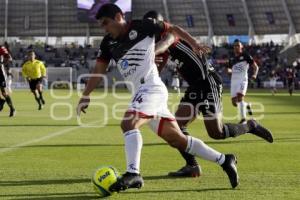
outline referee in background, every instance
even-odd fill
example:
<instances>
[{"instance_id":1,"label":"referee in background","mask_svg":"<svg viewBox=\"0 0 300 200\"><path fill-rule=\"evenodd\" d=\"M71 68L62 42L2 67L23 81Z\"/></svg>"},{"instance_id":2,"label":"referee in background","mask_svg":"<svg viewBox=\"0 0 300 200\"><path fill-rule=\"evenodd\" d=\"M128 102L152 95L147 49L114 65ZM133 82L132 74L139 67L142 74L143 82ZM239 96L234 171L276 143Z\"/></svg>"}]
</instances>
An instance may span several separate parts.
<instances>
[{"instance_id":1,"label":"referee in background","mask_svg":"<svg viewBox=\"0 0 300 200\"><path fill-rule=\"evenodd\" d=\"M30 50L27 55L28 57L28 61L23 64L22 68L22 72L23 76L29 83L30 88L38 104L38 110L41 110L43 106L45 103L42 92L42 81L46 76L46 70L45 66L42 61L36 59L36 55L34 51Z\"/></svg>"}]
</instances>

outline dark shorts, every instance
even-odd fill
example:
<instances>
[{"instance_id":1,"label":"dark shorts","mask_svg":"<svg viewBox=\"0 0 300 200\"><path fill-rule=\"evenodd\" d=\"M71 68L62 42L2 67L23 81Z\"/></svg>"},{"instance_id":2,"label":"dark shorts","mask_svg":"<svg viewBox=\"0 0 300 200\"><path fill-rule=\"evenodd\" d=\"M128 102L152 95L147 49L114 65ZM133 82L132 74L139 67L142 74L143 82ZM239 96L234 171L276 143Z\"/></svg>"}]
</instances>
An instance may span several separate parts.
<instances>
[{"instance_id":1,"label":"dark shorts","mask_svg":"<svg viewBox=\"0 0 300 200\"><path fill-rule=\"evenodd\" d=\"M3 67L0 66L0 88L6 88L6 75L4 70Z\"/></svg>"},{"instance_id":2,"label":"dark shorts","mask_svg":"<svg viewBox=\"0 0 300 200\"><path fill-rule=\"evenodd\" d=\"M294 88L294 79L288 79L288 89L293 90Z\"/></svg>"},{"instance_id":3,"label":"dark shorts","mask_svg":"<svg viewBox=\"0 0 300 200\"><path fill-rule=\"evenodd\" d=\"M29 81L29 85L31 90L36 90L37 86L37 85L42 83L42 78L37 78L39 79L33 79Z\"/></svg>"},{"instance_id":4,"label":"dark shorts","mask_svg":"<svg viewBox=\"0 0 300 200\"><path fill-rule=\"evenodd\" d=\"M195 110L199 115L201 111L204 117L205 116L213 114L217 114L222 112L222 88L223 90L221 77L217 74L213 72L212 72L208 75L207 79L196 84L189 86L186 91L184 96L181 100L181 104L183 104L192 105Z\"/></svg>"}]
</instances>

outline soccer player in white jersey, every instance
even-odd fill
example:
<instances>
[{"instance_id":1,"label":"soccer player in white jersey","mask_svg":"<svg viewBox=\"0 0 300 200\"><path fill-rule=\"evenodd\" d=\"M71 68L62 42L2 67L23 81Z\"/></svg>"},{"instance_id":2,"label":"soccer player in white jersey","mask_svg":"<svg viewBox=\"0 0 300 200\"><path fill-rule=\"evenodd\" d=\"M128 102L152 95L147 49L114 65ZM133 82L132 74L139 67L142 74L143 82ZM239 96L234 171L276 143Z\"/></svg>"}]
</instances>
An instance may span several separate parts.
<instances>
[{"instance_id":1,"label":"soccer player in white jersey","mask_svg":"<svg viewBox=\"0 0 300 200\"><path fill-rule=\"evenodd\" d=\"M275 70L272 70L269 78L270 80L270 84L271 92L273 96L277 93L277 89L276 87L277 81L279 78L276 73Z\"/></svg>"},{"instance_id":2,"label":"soccer player in white jersey","mask_svg":"<svg viewBox=\"0 0 300 200\"><path fill-rule=\"evenodd\" d=\"M101 43L97 61L93 74L104 74L111 59L116 61L118 69L126 81L132 83L135 87L132 92L134 93L133 97L128 109L125 113L121 125L123 131L125 142L125 150L127 165L126 173L122 175L115 184L110 187L110 191L116 191L125 190L129 188L140 188L143 184L143 180L140 174L140 162L142 143L143 145L140 127L145 124L149 124L153 131L155 132L171 146L180 150L185 151L191 154L219 164L227 174L231 184L234 189L239 183L236 165L236 157L231 154L224 155L206 145L204 142L191 136L187 136L182 133L174 117L167 108L168 92L166 87L159 77L157 67L155 64L155 34L161 33L165 31L170 32L185 40L190 43L194 51L201 52L202 48L191 36L180 28L176 26L160 21L146 19L144 20L136 20L129 22L125 22L124 15L119 7L114 4L106 4L99 9L97 14L97 18L103 29L108 33ZM79 102L78 107L78 113L84 112L90 101L89 95L96 86L100 78L95 76L90 78Z\"/></svg>"},{"instance_id":3,"label":"soccer player in white jersey","mask_svg":"<svg viewBox=\"0 0 300 200\"><path fill-rule=\"evenodd\" d=\"M232 75L231 76L231 87L230 91L231 91L232 102L233 106L237 107L238 106L239 111L241 120L240 123L246 123L246 115L247 109L249 115L252 115L251 107L250 103L245 102L245 96L247 91L248 83L248 73L249 67L253 67L253 73L251 77L252 81L256 79L259 68L255 61L253 59L247 52L243 51L243 45L239 40L235 40L233 45L234 49L234 55L229 61L229 67L227 68L227 72Z\"/></svg>"}]
</instances>

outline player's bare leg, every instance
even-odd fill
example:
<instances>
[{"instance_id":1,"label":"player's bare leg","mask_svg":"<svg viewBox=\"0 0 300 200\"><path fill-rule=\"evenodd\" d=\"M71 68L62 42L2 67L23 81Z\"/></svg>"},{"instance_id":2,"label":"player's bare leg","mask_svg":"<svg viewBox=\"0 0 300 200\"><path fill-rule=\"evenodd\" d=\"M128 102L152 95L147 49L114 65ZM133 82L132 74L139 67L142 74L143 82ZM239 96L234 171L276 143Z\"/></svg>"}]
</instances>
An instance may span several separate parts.
<instances>
[{"instance_id":1,"label":"player's bare leg","mask_svg":"<svg viewBox=\"0 0 300 200\"><path fill-rule=\"evenodd\" d=\"M6 90L5 88L1 88L1 92L3 97L4 97L5 101L9 107L10 109L9 117L11 117L15 116L15 109L12 102L11 98L9 94ZM3 105L4 103L3 101L2 108L3 110Z\"/></svg>"},{"instance_id":2,"label":"player's bare leg","mask_svg":"<svg viewBox=\"0 0 300 200\"><path fill-rule=\"evenodd\" d=\"M184 151L179 151L181 155L185 160L187 164L177 171L173 172L168 173L169 176L180 177L197 177L201 175L201 168L194 156ZM187 128L188 124L189 124L195 120L196 116L196 114L192 105L186 104L180 104L175 114L178 125L184 135L189 135Z\"/></svg>"},{"instance_id":3,"label":"player's bare leg","mask_svg":"<svg viewBox=\"0 0 300 200\"><path fill-rule=\"evenodd\" d=\"M244 96L245 95L238 93L236 97L234 98L232 98L233 104L234 105L238 105L239 113L240 111L240 116L241 120L240 123L246 123L246 113L247 111L249 115L250 115L254 114L252 113L251 104L244 101Z\"/></svg>"},{"instance_id":4,"label":"player's bare leg","mask_svg":"<svg viewBox=\"0 0 300 200\"><path fill-rule=\"evenodd\" d=\"M0 113L2 111L5 103L6 102L3 96L1 94L0 97Z\"/></svg>"},{"instance_id":5,"label":"player's bare leg","mask_svg":"<svg viewBox=\"0 0 300 200\"><path fill-rule=\"evenodd\" d=\"M143 180L140 174L140 160L142 147L143 143L141 133L139 129L141 126L149 122L151 119L141 118L138 113L126 112L122 121L121 126L124 135L125 141L125 148L127 167L126 173L122 175L122 177L114 184L110 188L111 191L116 191L125 190L129 188L141 188L143 185Z\"/></svg>"},{"instance_id":6,"label":"player's bare leg","mask_svg":"<svg viewBox=\"0 0 300 200\"><path fill-rule=\"evenodd\" d=\"M37 91L39 95L40 102L44 105L45 103L45 99L44 101L43 95L42 84L40 83L38 84L37 85Z\"/></svg>"},{"instance_id":7,"label":"player's bare leg","mask_svg":"<svg viewBox=\"0 0 300 200\"><path fill-rule=\"evenodd\" d=\"M41 102L39 97L37 93L37 92L36 88L35 90L31 90L32 94L33 94L35 99L38 104L38 110L41 110L42 108L42 102Z\"/></svg>"},{"instance_id":8,"label":"player's bare leg","mask_svg":"<svg viewBox=\"0 0 300 200\"><path fill-rule=\"evenodd\" d=\"M184 151L192 155L203 158L203 159L214 162L220 165L227 174L229 178L232 188L235 188L239 183L239 179L236 166L237 161L235 156L231 154L225 155L215 150L208 146L202 141L198 139L191 136L187 136L182 133L176 121L165 120L161 125L161 133L157 133L171 146L178 149L180 151Z\"/></svg>"},{"instance_id":9,"label":"player's bare leg","mask_svg":"<svg viewBox=\"0 0 300 200\"><path fill-rule=\"evenodd\" d=\"M208 134L211 138L219 140L224 139L231 137L237 137L244 134L249 133L253 134L271 143L273 142L273 138L272 133L257 122L255 120L251 119L247 121L244 123L235 124L231 123L223 123L222 117L222 113L217 114L209 116L210 115L204 116L204 123Z\"/></svg>"}]
</instances>

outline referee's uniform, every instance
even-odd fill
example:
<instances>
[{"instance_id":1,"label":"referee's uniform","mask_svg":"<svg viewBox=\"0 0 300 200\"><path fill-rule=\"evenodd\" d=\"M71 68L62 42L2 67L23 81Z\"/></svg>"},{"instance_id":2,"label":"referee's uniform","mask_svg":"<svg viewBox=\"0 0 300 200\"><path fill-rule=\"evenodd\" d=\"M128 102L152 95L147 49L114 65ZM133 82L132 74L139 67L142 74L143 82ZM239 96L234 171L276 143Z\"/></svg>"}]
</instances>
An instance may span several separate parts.
<instances>
[{"instance_id":1,"label":"referee's uniform","mask_svg":"<svg viewBox=\"0 0 300 200\"><path fill-rule=\"evenodd\" d=\"M45 104L45 102L42 95L42 91L38 90L39 96L39 98L36 93L36 92L38 84L41 84L43 79L46 75L46 70L45 66L42 61L35 59L32 61L30 60L24 63L22 69L22 71L23 77L29 81L29 85L31 90L34 95L36 100L39 105L39 111L42 107L42 104Z\"/></svg>"}]
</instances>

